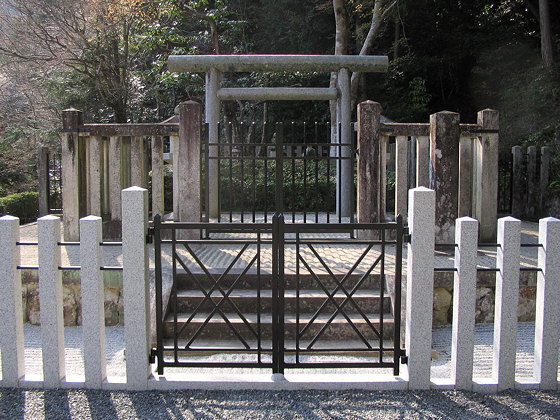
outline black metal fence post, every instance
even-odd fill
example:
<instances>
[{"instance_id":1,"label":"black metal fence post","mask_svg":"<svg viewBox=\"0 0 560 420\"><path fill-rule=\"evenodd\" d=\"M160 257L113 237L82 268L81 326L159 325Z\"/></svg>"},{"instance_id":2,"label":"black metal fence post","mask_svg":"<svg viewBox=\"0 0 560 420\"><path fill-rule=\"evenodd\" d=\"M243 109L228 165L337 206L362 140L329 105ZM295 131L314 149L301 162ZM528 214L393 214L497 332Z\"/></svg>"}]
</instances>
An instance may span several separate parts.
<instances>
[{"instance_id":1,"label":"black metal fence post","mask_svg":"<svg viewBox=\"0 0 560 420\"><path fill-rule=\"evenodd\" d=\"M160 227L161 223L161 216L158 214L154 216L154 241L155 263L155 283L156 305L156 317L157 355L158 363L157 370L159 375L163 375L163 328L162 299L163 301L162 292L162 283L161 260L161 231Z\"/></svg>"}]
</instances>

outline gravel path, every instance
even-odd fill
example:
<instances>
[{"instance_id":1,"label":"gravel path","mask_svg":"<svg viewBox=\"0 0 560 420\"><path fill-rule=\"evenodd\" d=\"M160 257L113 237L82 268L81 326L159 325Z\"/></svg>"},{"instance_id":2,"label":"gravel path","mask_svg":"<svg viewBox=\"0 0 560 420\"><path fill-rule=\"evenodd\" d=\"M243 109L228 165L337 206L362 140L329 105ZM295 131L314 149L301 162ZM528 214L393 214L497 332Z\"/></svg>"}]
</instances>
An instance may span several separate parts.
<instances>
[{"instance_id":1,"label":"gravel path","mask_svg":"<svg viewBox=\"0 0 560 420\"><path fill-rule=\"evenodd\" d=\"M494 395L455 391L295 391L179 391L173 392L151 391L143 392L68 390L47 391L39 390L0 389L0 419L257 419L261 418L276 419L316 419L331 418L346 419L393 418L482 419L494 418L513 419L537 418L542 419L560 419L560 393L544 391L509 391ZM475 376L485 377L490 376L493 327L489 323L476 326L475 349ZM517 377L528 377L532 375L534 323L518 323ZM433 330L433 346L437 353L437 359L432 362L432 378L446 378L449 374L450 362L450 327L438 327ZM108 375L120 375L124 370L123 327L107 327L106 331ZM69 374L83 374L81 327L65 328L65 339L67 370ZM41 372L40 341L40 328L25 324L26 370L36 373Z\"/></svg>"},{"instance_id":2,"label":"gravel path","mask_svg":"<svg viewBox=\"0 0 560 420\"><path fill-rule=\"evenodd\" d=\"M55 391L0 389L0 418L5 419L262 419L369 419L373 418L386 419L404 418L419 419L429 418L440 419L524 419L528 418L549 419L560 418L559 394L554 392L536 391L511 391L493 395L485 395L468 392L446 391L424 391L420 392L402 391L348 391L342 392L308 391L273 392L262 391L238 392L205 391L157 392L111 392L107 391L63 390Z\"/></svg>"}]
</instances>

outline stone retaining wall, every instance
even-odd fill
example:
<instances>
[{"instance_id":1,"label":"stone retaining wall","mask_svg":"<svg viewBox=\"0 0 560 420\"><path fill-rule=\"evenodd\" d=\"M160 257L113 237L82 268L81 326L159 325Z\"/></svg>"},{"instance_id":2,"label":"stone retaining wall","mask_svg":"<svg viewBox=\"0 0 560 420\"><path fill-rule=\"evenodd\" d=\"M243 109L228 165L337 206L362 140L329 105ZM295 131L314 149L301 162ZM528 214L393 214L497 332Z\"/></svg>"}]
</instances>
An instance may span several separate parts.
<instances>
[{"instance_id":1,"label":"stone retaining wall","mask_svg":"<svg viewBox=\"0 0 560 420\"><path fill-rule=\"evenodd\" d=\"M434 281L433 325L450 325L452 317L453 285L453 273L436 273ZM120 272L104 272L105 294L105 322L107 326L118 325L123 325L122 276ZM63 294L64 322L65 326L81 325L81 289L79 277L79 273L75 271L63 271ZM494 319L495 273L489 272L478 272L475 323L492 323ZM22 296L24 321L34 325L40 325L39 304L39 288L36 270L27 270L22 273ZM535 313L536 275L530 272L522 272L520 277L520 293L518 311L519 322L534 321Z\"/></svg>"},{"instance_id":2,"label":"stone retaining wall","mask_svg":"<svg viewBox=\"0 0 560 420\"><path fill-rule=\"evenodd\" d=\"M63 302L64 326L73 326L82 324L82 316L81 289L79 276L79 272L70 270L62 272L63 286ZM122 273L118 272L110 272L104 271L105 294L105 324L108 326L124 324L123 311L122 286ZM28 322L33 325L40 325L39 300L39 288L37 270L26 270L22 272L22 287L23 321Z\"/></svg>"},{"instance_id":3,"label":"stone retaining wall","mask_svg":"<svg viewBox=\"0 0 560 420\"><path fill-rule=\"evenodd\" d=\"M434 280L433 325L443 325L450 324L452 319L453 285L453 273L447 272L442 273L436 273ZM475 320L476 323L491 323L494 321L495 297L495 273L491 272L479 272L477 276L477 290ZM522 322L535 320L536 297L536 274L533 272L520 272L520 279L518 312L518 321Z\"/></svg>"}]
</instances>

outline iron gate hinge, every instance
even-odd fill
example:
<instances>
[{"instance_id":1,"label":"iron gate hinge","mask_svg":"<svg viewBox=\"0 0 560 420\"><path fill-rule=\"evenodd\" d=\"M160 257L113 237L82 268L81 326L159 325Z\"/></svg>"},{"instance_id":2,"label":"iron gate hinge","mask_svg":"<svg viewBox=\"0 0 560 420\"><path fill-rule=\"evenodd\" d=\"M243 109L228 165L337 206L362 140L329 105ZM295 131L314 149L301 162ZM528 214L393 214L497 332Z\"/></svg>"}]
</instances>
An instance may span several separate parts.
<instances>
[{"instance_id":1,"label":"iron gate hinge","mask_svg":"<svg viewBox=\"0 0 560 420\"><path fill-rule=\"evenodd\" d=\"M407 244L411 243L412 235L407 233L403 234L402 242Z\"/></svg>"},{"instance_id":2,"label":"iron gate hinge","mask_svg":"<svg viewBox=\"0 0 560 420\"><path fill-rule=\"evenodd\" d=\"M150 353L148 357L149 364L154 364L156 361L157 352L156 349L151 349Z\"/></svg>"},{"instance_id":3,"label":"iron gate hinge","mask_svg":"<svg viewBox=\"0 0 560 420\"><path fill-rule=\"evenodd\" d=\"M401 358L401 363L407 365L408 363L408 357L404 351L402 355L401 353L400 360Z\"/></svg>"},{"instance_id":4,"label":"iron gate hinge","mask_svg":"<svg viewBox=\"0 0 560 420\"><path fill-rule=\"evenodd\" d=\"M148 228L146 236L146 244L151 244L153 243L154 229L155 228Z\"/></svg>"}]
</instances>

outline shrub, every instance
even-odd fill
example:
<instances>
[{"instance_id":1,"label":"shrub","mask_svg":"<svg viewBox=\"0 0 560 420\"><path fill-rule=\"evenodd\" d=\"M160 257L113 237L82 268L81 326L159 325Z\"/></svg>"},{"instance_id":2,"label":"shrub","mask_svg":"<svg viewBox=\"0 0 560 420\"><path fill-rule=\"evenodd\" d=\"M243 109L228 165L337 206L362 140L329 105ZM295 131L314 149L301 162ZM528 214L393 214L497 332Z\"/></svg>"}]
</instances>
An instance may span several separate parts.
<instances>
[{"instance_id":1,"label":"shrub","mask_svg":"<svg viewBox=\"0 0 560 420\"><path fill-rule=\"evenodd\" d=\"M36 220L38 216L38 192L23 192L19 193L13 194L0 198L0 214L3 215L7 214L20 218L20 223L28 223Z\"/></svg>"}]
</instances>

